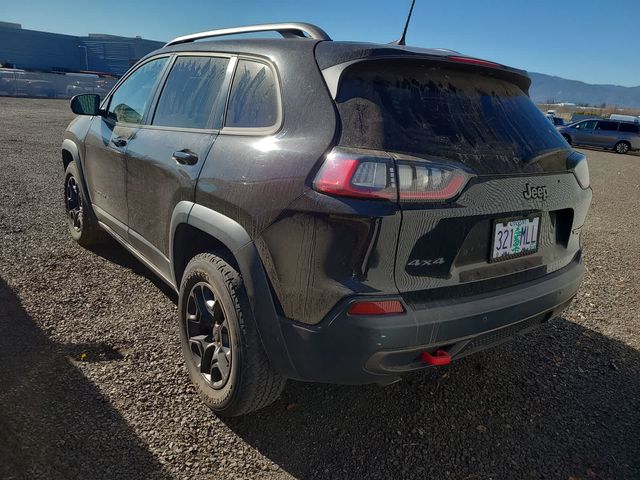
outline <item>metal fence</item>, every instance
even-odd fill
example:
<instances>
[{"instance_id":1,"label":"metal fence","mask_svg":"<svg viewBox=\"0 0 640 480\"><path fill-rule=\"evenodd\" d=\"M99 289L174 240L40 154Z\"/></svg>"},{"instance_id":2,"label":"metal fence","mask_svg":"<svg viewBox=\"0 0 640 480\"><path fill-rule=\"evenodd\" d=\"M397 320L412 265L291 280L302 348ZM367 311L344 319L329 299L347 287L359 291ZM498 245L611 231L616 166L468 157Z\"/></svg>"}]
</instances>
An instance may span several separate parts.
<instances>
[{"instance_id":1,"label":"metal fence","mask_svg":"<svg viewBox=\"0 0 640 480\"><path fill-rule=\"evenodd\" d=\"M75 95L86 93L95 93L103 97L109 92L118 79L112 78L105 78L90 74L54 73L28 72L24 70L0 68L0 95L57 98L70 98Z\"/></svg>"}]
</instances>

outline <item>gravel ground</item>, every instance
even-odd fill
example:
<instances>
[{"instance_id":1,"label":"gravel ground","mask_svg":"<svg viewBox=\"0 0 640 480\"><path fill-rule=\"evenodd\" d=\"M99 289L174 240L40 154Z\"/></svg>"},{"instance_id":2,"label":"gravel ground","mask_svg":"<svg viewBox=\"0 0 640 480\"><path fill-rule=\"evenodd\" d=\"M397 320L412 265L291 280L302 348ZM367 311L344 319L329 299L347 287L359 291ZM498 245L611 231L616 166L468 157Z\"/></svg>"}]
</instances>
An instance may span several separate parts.
<instances>
[{"instance_id":1,"label":"gravel ground","mask_svg":"<svg viewBox=\"0 0 640 480\"><path fill-rule=\"evenodd\" d=\"M387 388L331 386L290 382L279 401L263 411L238 419L220 421L203 406L190 386L179 350L174 295L117 244L91 252L76 245L67 234L62 202L63 173L59 156L62 131L72 117L65 101L0 98L0 478L402 478L509 479L513 478L604 479L640 478L640 256L635 242L640 226L640 156L623 156L588 150L595 198L583 236L588 274L583 288L566 314L533 334L446 367L417 374Z\"/></svg>"}]
</instances>

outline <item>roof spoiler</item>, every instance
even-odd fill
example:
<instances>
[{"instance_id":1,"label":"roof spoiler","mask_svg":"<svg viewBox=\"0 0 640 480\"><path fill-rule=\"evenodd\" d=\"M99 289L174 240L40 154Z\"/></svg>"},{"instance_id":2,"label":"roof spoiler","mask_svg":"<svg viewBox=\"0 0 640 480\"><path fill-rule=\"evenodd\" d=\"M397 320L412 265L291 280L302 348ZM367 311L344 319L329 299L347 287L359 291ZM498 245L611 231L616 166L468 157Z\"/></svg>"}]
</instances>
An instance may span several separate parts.
<instances>
[{"instance_id":1,"label":"roof spoiler","mask_svg":"<svg viewBox=\"0 0 640 480\"><path fill-rule=\"evenodd\" d=\"M528 75L523 71L510 68L496 63L464 56L457 54L457 52L450 52L456 55L440 55L436 56L422 55L385 55L364 57L344 62L322 69L321 71L332 98L335 100L337 96L339 84L343 74L348 68L355 64L364 62L389 60L426 61L432 61L443 66L465 64L472 68L476 68L481 71L492 72L496 77L506 79L518 85L524 92L528 94L531 81Z\"/></svg>"}]
</instances>

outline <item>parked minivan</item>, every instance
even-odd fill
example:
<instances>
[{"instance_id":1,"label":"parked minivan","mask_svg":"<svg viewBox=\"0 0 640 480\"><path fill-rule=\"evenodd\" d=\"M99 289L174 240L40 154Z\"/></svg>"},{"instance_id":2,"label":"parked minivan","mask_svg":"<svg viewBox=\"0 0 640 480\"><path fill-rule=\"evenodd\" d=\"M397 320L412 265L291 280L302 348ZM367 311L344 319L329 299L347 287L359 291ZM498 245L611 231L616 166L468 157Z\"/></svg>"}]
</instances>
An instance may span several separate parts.
<instances>
[{"instance_id":1,"label":"parked minivan","mask_svg":"<svg viewBox=\"0 0 640 480\"><path fill-rule=\"evenodd\" d=\"M621 154L625 154L631 151L640 149L640 125L634 122L590 119L574 123L567 126L558 128L558 130L570 145L582 145L612 149Z\"/></svg>"}]
</instances>

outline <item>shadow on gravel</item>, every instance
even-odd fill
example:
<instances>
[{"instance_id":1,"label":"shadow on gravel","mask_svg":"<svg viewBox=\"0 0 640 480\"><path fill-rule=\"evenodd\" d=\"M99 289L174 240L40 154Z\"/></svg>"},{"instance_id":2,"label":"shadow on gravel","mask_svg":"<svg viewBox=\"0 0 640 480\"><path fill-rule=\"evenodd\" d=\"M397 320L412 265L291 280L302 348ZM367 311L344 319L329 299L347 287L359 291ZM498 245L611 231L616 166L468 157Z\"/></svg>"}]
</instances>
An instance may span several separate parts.
<instances>
[{"instance_id":1,"label":"shadow on gravel","mask_svg":"<svg viewBox=\"0 0 640 480\"><path fill-rule=\"evenodd\" d=\"M78 350L108 352L89 345L67 347L53 344L21 307L19 299L0 277L0 479L50 478L57 479L80 478L166 478L160 466L110 404L92 384L67 358Z\"/></svg>"},{"instance_id":2,"label":"shadow on gravel","mask_svg":"<svg viewBox=\"0 0 640 480\"><path fill-rule=\"evenodd\" d=\"M137 274L146 278L150 281L166 296L173 302L177 304L178 297L175 291L164 282L141 262L116 241L112 239L108 239L104 245L94 246L90 248L91 252L111 262L121 266Z\"/></svg>"},{"instance_id":3,"label":"shadow on gravel","mask_svg":"<svg viewBox=\"0 0 640 480\"><path fill-rule=\"evenodd\" d=\"M116 349L112 346L103 342L96 342L98 343L71 344L59 345L58 348L74 361L91 363L109 361L115 361L122 360L124 357L121 352Z\"/></svg>"},{"instance_id":4,"label":"shadow on gravel","mask_svg":"<svg viewBox=\"0 0 640 480\"><path fill-rule=\"evenodd\" d=\"M564 319L557 319L542 329L517 341L463 360L452 366L411 376L405 381L383 389L375 386L345 387L290 382L279 403L254 415L224 421L229 427L263 454L296 478L456 478L460 479L501 478L607 479L640 478L640 352Z\"/></svg>"}]
</instances>

